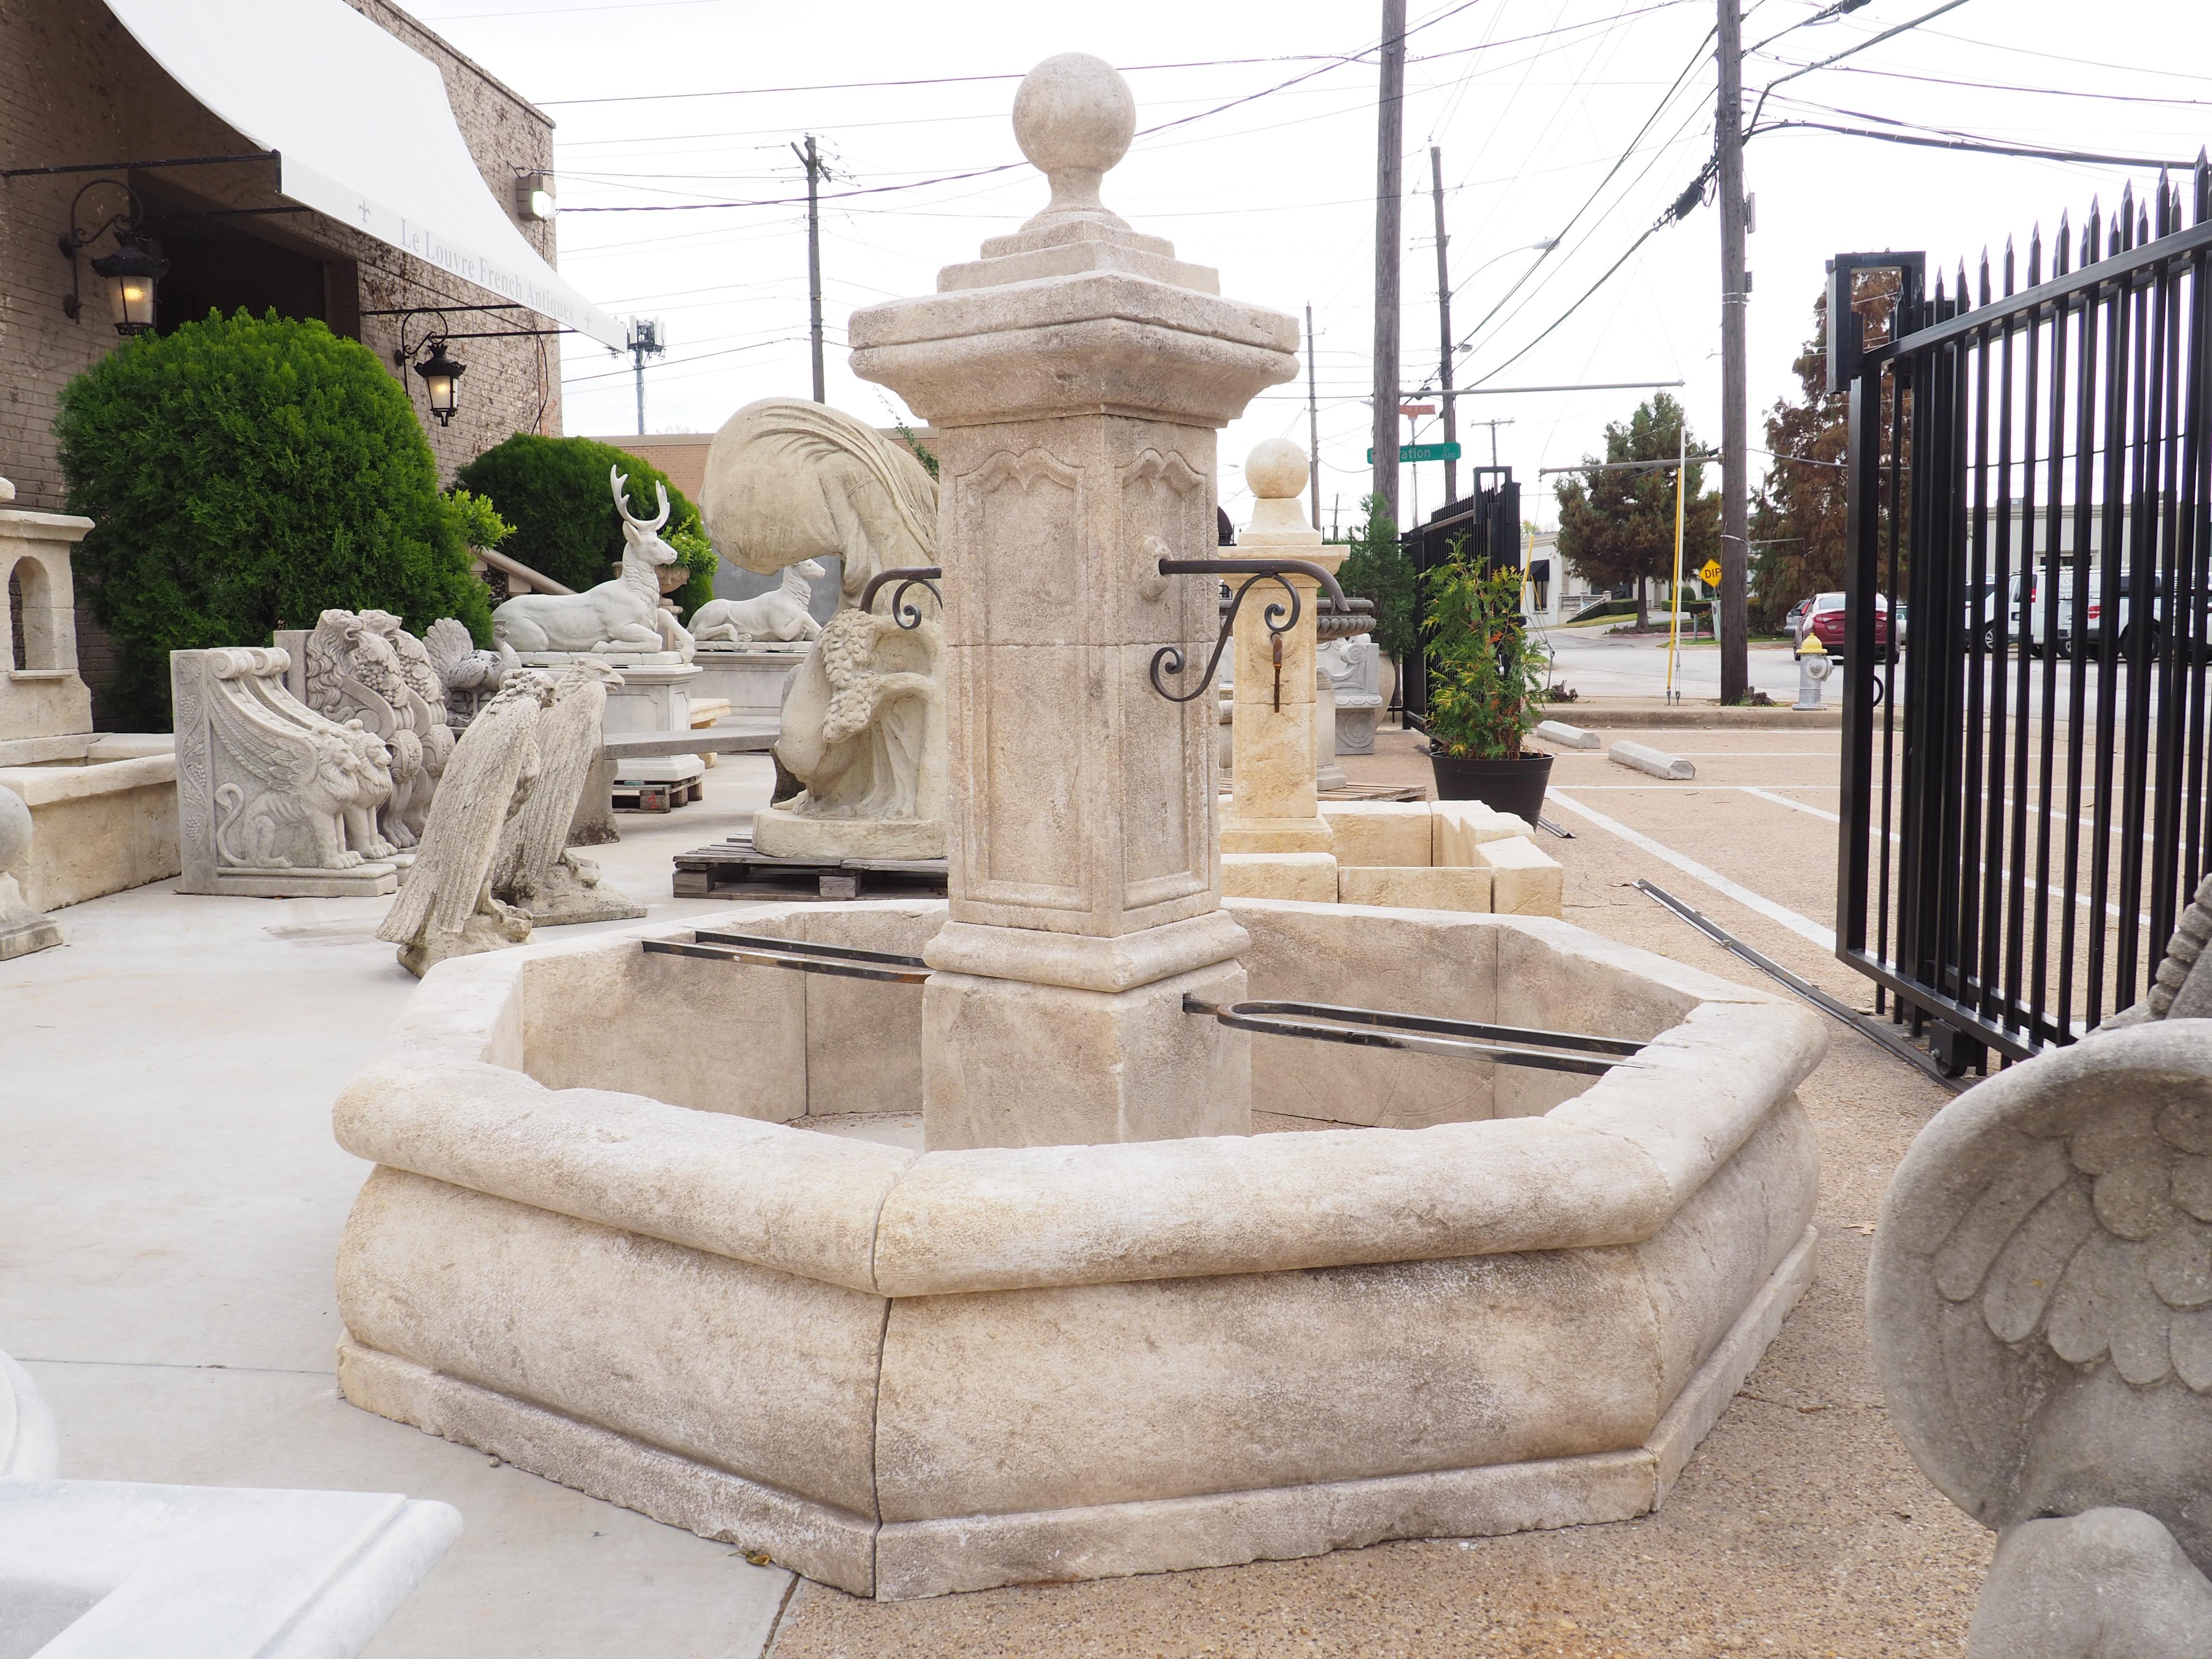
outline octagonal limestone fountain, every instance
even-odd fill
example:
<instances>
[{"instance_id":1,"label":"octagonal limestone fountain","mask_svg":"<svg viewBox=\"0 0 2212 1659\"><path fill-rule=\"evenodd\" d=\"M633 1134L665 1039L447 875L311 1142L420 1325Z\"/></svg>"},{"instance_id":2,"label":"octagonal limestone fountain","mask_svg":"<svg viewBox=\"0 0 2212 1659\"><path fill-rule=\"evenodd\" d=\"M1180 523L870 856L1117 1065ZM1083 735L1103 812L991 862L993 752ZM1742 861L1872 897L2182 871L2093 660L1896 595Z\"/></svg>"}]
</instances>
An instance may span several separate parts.
<instances>
[{"instance_id":1,"label":"octagonal limestone fountain","mask_svg":"<svg viewBox=\"0 0 2212 1659\"><path fill-rule=\"evenodd\" d=\"M384 1059L340 1098L338 1139L374 1164L340 1249L341 1387L353 1402L860 1594L890 1597L1294 1557L1396 1537L1471 1535L1626 1518L1652 1510L1771 1340L1810 1275L1818 1156L1794 1089L1824 1050L1824 1030L1804 1010L1545 919L1221 899L1209 696L1174 703L1149 678L1161 647L1203 665L1216 629L1215 582L1158 570L1212 545L1215 429L1295 367L1291 319L1218 297L1212 275L1107 211L1097 190L1134 126L1128 90L1106 64L1071 56L1040 64L1017 94L1016 136L1054 188L1042 214L940 276L939 295L855 315L855 371L892 386L942 434L944 627L950 689L948 899L735 910L743 942L667 925L442 963L425 979ZM1273 1001L1610 1038L1568 1072L1528 1066L1517 1041L1353 1047L1234 1016Z\"/></svg>"}]
</instances>

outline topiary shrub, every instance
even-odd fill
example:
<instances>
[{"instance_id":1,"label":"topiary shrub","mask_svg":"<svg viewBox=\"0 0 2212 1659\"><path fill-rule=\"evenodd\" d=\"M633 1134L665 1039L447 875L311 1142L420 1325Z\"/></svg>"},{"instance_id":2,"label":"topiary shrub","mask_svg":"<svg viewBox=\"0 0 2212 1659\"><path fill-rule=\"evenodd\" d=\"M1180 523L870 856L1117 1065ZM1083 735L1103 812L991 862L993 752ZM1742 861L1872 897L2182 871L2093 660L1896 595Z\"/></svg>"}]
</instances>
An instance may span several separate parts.
<instances>
[{"instance_id":1,"label":"topiary shrub","mask_svg":"<svg viewBox=\"0 0 2212 1659\"><path fill-rule=\"evenodd\" d=\"M685 618L713 597L713 577L717 561L697 508L656 467L628 452L582 437L551 438L519 433L479 455L457 473L458 487L489 500L515 532L501 548L507 556L564 585L581 592L605 581L623 555L621 521L609 486L611 466L627 475L631 511L649 516L656 509L655 484L666 486L672 512L661 537L677 550L691 577L670 596Z\"/></svg>"},{"instance_id":2,"label":"topiary shrub","mask_svg":"<svg viewBox=\"0 0 2212 1659\"><path fill-rule=\"evenodd\" d=\"M366 346L333 336L322 323L239 314L135 337L63 389L56 425L70 509L95 520L75 558L77 581L120 651L114 705L130 725L167 728L170 651L267 643L274 629L313 627L325 608L387 609L418 633L440 617L456 616L489 642L489 599L438 486L434 460L404 390Z\"/></svg>"}]
</instances>

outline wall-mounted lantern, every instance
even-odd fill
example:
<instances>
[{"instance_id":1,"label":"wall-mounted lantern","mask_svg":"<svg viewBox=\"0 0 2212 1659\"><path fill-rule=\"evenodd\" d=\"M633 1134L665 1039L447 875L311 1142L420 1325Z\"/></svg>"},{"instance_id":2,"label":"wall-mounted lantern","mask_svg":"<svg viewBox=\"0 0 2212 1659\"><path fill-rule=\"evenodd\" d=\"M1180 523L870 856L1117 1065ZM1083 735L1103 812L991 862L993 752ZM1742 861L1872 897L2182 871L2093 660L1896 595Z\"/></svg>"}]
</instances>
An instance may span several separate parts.
<instances>
[{"instance_id":1,"label":"wall-mounted lantern","mask_svg":"<svg viewBox=\"0 0 2212 1659\"><path fill-rule=\"evenodd\" d=\"M458 384L467 366L451 359L446 352L447 341L441 337L427 341L423 349L432 355L415 366L415 371L423 380L430 410L441 426L448 424L458 408Z\"/></svg>"},{"instance_id":2,"label":"wall-mounted lantern","mask_svg":"<svg viewBox=\"0 0 2212 1659\"><path fill-rule=\"evenodd\" d=\"M542 171L519 173L516 180L516 207L519 216L526 222L550 222L556 217L557 209L552 173Z\"/></svg>"},{"instance_id":3,"label":"wall-mounted lantern","mask_svg":"<svg viewBox=\"0 0 2212 1659\"><path fill-rule=\"evenodd\" d=\"M154 252L141 239L142 208L135 191L114 179L93 180L79 190L70 206L70 228L59 239L60 249L72 267L71 289L63 301L64 313L76 321L82 309L75 279L77 255L112 229L116 235L117 251L91 261L94 270L107 283L117 332L127 337L151 331L155 323L157 284L171 268L168 261ZM87 194L103 186L124 191L125 205L88 229L79 226L79 209Z\"/></svg>"},{"instance_id":4,"label":"wall-mounted lantern","mask_svg":"<svg viewBox=\"0 0 2212 1659\"><path fill-rule=\"evenodd\" d=\"M152 331L155 321L155 296L159 282L170 270L170 262L154 254L128 229L118 229L116 252L91 260L92 268L108 285L116 331L126 337Z\"/></svg>"}]
</instances>

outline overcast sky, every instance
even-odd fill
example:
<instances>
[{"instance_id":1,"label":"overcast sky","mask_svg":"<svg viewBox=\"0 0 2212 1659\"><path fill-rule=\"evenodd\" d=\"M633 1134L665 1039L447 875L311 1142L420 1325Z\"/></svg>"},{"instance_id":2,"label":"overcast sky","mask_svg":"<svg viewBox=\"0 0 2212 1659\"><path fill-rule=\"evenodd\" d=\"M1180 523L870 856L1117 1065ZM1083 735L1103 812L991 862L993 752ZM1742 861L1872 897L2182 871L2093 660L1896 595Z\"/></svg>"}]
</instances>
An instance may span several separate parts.
<instances>
[{"instance_id":1,"label":"overcast sky","mask_svg":"<svg viewBox=\"0 0 2212 1659\"><path fill-rule=\"evenodd\" d=\"M558 119L561 269L608 311L664 319L668 353L646 373L648 431L710 431L751 399L809 394L803 170L789 146L814 132L837 170L823 219L829 401L872 424L905 411L846 368L845 319L857 307L933 289L935 272L1036 211L1048 191L1014 146L1007 114L1020 74L1053 52L1080 49L1123 66L1136 94L1140 137L1103 187L1109 206L1221 274L1224 293L1298 315L1313 305L1317 345L1323 514L1351 522L1368 481L1378 7L1291 0L1120 0L1114 6L728 0L402 0L410 10ZM1582 298L1694 177L1711 150L1711 0L1410 0L1407 102L1403 388L1433 380L1440 349L1429 146L1441 147L1455 336L1474 337L1457 378L1504 386L1680 378L1695 435L1718 440L1718 217L1711 205L1649 238L1608 282ZM2193 158L2212 128L2212 9L2194 0L1974 0L1920 29L1777 90L1762 117L2148 158ZM1765 408L1787 392L1828 254L1879 247L1922 249L1948 269L2031 228L2155 178L2155 167L1970 155L1798 129L1755 137L1746 164L1757 203L1750 327L1753 444ZM1471 459L1489 459L1487 418L1539 520L1557 516L1535 471L1581 459L1644 393L1596 392L1463 399L1461 437ZM567 431L604 435L636 428L629 361L572 338L563 352ZM1875 0L1849 17L1787 33L1746 65L1750 89L1931 9L1939 0ZM1267 392L1222 436L1221 500L1241 524L1249 511L1241 459L1263 437L1307 438L1304 380ZM1755 44L1820 10L1807 0L1755 0L1744 38ZM1407 468L1406 517L1440 503L1441 466Z\"/></svg>"}]
</instances>

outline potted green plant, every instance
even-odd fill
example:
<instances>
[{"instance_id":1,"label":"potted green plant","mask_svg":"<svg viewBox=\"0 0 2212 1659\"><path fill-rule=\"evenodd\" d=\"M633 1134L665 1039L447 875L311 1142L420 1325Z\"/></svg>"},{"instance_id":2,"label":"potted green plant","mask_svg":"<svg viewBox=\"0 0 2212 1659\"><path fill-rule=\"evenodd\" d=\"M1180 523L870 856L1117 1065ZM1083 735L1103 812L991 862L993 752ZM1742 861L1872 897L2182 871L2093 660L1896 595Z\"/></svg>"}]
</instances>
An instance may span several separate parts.
<instances>
[{"instance_id":1,"label":"potted green plant","mask_svg":"<svg viewBox=\"0 0 2212 1659\"><path fill-rule=\"evenodd\" d=\"M1439 799L1474 799L1534 823L1542 805L1553 757L1524 750L1523 739L1543 718L1551 659L1546 647L1526 629L1520 608L1521 572L1510 568L1486 570L1466 559L1462 544L1454 543L1452 557L1427 574L1429 751Z\"/></svg>"}]
</instances>

